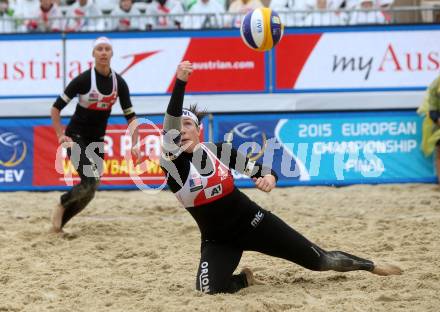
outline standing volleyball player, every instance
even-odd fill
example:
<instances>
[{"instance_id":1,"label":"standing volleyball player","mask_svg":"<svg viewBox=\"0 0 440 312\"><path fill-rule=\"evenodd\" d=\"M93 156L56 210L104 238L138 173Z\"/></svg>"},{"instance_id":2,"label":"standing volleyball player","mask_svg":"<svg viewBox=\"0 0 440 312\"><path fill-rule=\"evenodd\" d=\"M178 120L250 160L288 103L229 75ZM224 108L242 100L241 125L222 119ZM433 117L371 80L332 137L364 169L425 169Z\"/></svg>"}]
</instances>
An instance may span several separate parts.
<instances>
[{"instance_id":1,"label":"standing volleyball player","mask_svg":"<svg viewBox=\"0 0 440 312\"><path fill-rule=\"evenodd\" d=\"M51 110L51 117L54 129L58 138L58 143L69 147L67 151L72 163L80 176L81 182L61 196L60 203L55 207L52 217L52 232L61 232L66 223L73 217L84 209L93 198L99 184L104 154L104 137L111 110L118 97L125 117L133 130L132 138L133 146L132 151L133 157L139 160L139 149L136 144L138 139L136 116L131 104L129 89L124 79L110 68L110 62L113 55L112 45L109 39L105 37L100 37L94 41L92 54L95 61L94 67L82 73L71 81L65 89L63 94L58 97ZM75 112L65 130L61 124L60 112L75 96L79 96Z\"/></svg>"},{"instance_id":2,"label":"standing volleyball player","mask_svg":"<svg viewBox=\"0 0 440 312\"><path fill-rule=\"evenodd\" d=\"M188 110L182 108L186 83L192 71L192 64L186 61L178 66L174 88L164 119L164 137L161 164L167 175L168 185L177 198L191 214L197 223L201 232L201 256L196 281L196 288L207 293L233 293L256 282L250 269L245 269L239 274L233 275L245 250L255 251L288 260L311 270L320 271L333 270L341 272L363 270L379 275L401 274L401 270L396 266L385 264L378 264L341 251L326 251L307 239L269 211L263 209L235 187L231 172L232 168L253 178L257 188L265 192L270 192L275 186L277 178L275 172L256 163L232 149L230 144L199 143L201 114L193 107Z\"/></svg>"}]
</instances>

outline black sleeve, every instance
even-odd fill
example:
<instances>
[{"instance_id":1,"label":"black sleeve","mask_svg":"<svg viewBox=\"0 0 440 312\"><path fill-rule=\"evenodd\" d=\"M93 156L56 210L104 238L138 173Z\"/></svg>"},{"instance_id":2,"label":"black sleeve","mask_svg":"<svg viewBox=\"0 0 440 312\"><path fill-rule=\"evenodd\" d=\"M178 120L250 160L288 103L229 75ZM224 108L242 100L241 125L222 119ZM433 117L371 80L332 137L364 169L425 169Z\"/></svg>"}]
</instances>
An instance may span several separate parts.
<instances>
[{"instance_id":1,"label":"black sleeve","mask_svg":"<svg viewBox=\"0 0 440 312\"><path fill-rule=\"evenodd\" d=\"M118 92L119 99L122 110L126 119L129 120L134 117L135 117L135 112L134 112L130 97L130 93L129 88L126 82L121 76L117 74Z\"/></svg>"},{"instance_id":2,"label":"black sleeve","mask_svg":"<svg viewBox=\"0 0 440 312\"><path fill-rule=\"evenodd\" d=\"M440 117L440 112L436 110L432 110L430 111L429 112L429 116L433 121L433 122L437 123Z\"/></svg>"},{"instance_id":3,"label":"black sleeve","mask_svg":"<svg viewBox=\"0 0 440 312\"><path fill-rule=\"evenodd\" d=\"M160 163L162 168L165 172L168 185L171 191L175 193L180 190L187 179L189 174L190 168L190 161L185 157L181 156L173 160L166 160L163 158L161 158Z\"/></svg>"},{"instance_id":4,"label":"black sleeve","mask_svg":"<svg viewBox=\"0 0 440 312\"><path fill-rule=\"evenodd\" d=\"M178 117L182 116L183 100L185 92L185 90L186 82L182 81L183 80L176 79L172 94L167 109L167 113L172 116L177 117Z\"/></svg>"},{"instance_id":5,"label":"black sleeve","mask_svg":"<svg viewBox=\"0 0 440 312\"><path fill-rule=\"evenodd\" d=\"M171 97L165 114L163 126L162 154L167 158L171 159L177 157L181 150L179 145L181 138L180 132L181 130L181 121L182 111L185 89L186 82L176 79Z\"/></svg>"},{"instance_id":6,"label":"black sleeve","mask_svg":"<svg viewBox=\"0 0 440 312\"><path fill-rule=\"evenodd\" d=\"M190 169L190 161L186 155L187 154L181 152L178 143L180 140L180 135L173 137L171 133L174 130L180 131L180 127L177 127L176 121L180 125L180 121L181 120L170 120L170 116L178 118L182 116L183 100L184 98L186 82L176 79L171 97L166 112L164 121L163 138L161 160L161 166L167 174L167 183L171 190L171 191L176 192L183 186L188 176ZM170 147L177 147L177 151L175 149Z\"/></svg>"},{"instance_id":7,"label":"black sleeve","mask_svg":"<svg viewBox=\"0 0 440 312\"><path fill-rule=\"evenodd\" d=\"M72 80L65 89L62 95L58 96L53 105L56 108L61 111L71 100L79 94L85 94L89 91L91 86L90 79L90 70L79 75Z\"/></svg>"},{"instance_id":8,"label":"black sleeve","mask_svg":"<svg viewBox=\"0 0 440 312\"><path fill-rule=\"evenodd\" d=\"M276 173L270 168L261 164L260 162L257 162L242 154L232 147L232 144L224 142L225 143L217 143L213 145L216 150L217 156L222 162L231 169L233 169L240 173L244 174L252 178L262 177L268 174L273 175L278 182L278 177Z\"/></svg>"}]
</instances>

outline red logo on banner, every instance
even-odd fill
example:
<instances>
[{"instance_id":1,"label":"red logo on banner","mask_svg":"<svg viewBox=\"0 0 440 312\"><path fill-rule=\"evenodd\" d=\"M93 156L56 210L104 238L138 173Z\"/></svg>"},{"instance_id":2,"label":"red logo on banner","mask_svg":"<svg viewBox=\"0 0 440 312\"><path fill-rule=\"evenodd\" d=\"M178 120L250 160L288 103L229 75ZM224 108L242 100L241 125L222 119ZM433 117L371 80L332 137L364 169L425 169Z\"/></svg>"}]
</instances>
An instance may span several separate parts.
<instances>
[{"instance_id":1,"label":"red logo on banner","mask_svg":"<svg viewBox=\"0 0 440 312\"><path fill-rule=\"evenodd\" d=\"M188 84L186 90L190 92L219 92L238 91L245 92L265 90L265 70L264 53L252 51L242 43L241 38L192 38L185 54L182 60L189 60L193 63L194 71ZM172 88L174 84L174 78L168 88L168 92L172 92Z\"/></svg>"},{"instance_id":2,"label":"red logo on banner","mask_svg":"<svg viewBox=\"0 0 440 312\"><path fill-rule=\"evenodd\" d=\"M276 89L293 89L298 78L304 66L320 38L322 34L299 34L297 35L285 35L276 48Z\"/></svg>"}]
</instances>

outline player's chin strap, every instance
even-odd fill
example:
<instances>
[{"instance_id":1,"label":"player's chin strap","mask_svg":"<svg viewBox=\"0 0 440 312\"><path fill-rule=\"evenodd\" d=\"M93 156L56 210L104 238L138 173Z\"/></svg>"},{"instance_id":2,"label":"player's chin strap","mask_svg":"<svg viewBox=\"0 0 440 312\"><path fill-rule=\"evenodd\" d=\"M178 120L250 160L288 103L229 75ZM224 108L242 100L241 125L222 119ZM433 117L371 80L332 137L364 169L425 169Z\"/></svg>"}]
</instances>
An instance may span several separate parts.
<instances>
[{"instance_id":1,"label":"player's chin strap","mask_svg":"<svg viewBox=\"0 0 440 312\"><path fill-rule=\"evenodd\" d=\"M183 109L182 112L182 117L187 117L193 120L197 126L199 126L199 122L197 116L192 112L186 109Z\"/></svg>"}]
</instances>

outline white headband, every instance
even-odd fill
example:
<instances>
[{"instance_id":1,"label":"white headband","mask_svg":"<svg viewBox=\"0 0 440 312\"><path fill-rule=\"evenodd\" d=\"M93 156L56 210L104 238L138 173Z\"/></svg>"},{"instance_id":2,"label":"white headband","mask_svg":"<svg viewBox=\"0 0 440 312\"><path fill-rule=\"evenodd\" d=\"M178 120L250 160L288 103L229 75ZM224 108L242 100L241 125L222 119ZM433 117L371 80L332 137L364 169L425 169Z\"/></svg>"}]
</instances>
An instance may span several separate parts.
<instances>
[{"instance_id":1,"label":"white headband","mask_svg":"<svg viewBox=\"0 0 440 312\"><path fill-rule=\"evenodd\" d=\"M96 39L93 44L93 48L94 48L100 44L107 44L111 46L112 48L111 40L110 42L109 38L105 37L100 37Z\"/></svg>"},{"instance_id":2,"label":"white headband","mask_svg":"<svg viewBox=\"0 0 440 312\"><path fill-rule=\"evenodd\" d=\"M183 109L182 114L183 117L187 117L193 120L197 126L199 126L199 122L197 116L193 113L190 111L186 109Z\"/></svg>"}]
</instances>

